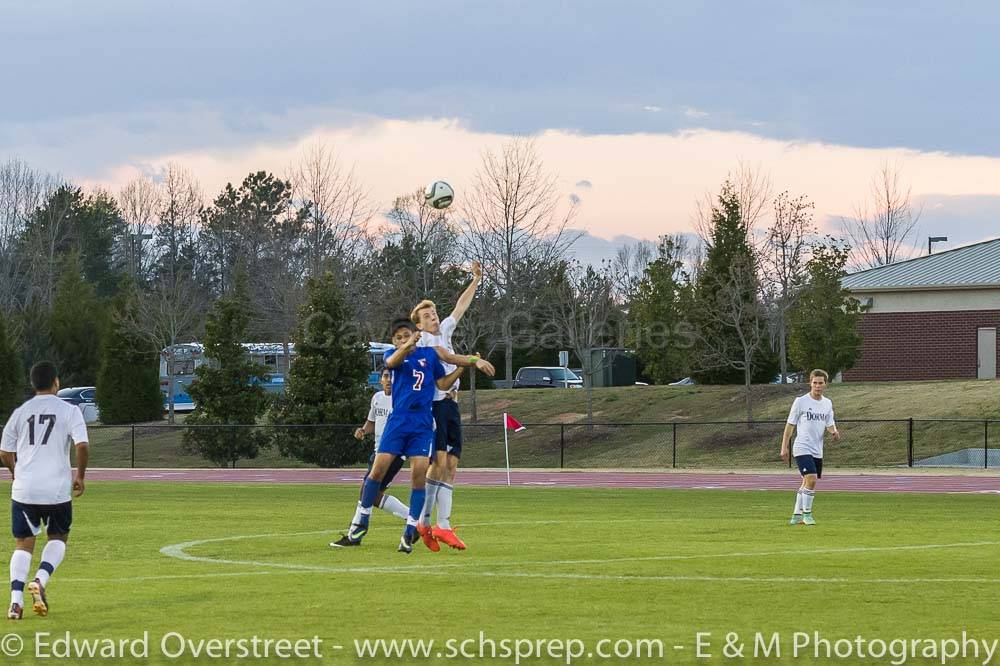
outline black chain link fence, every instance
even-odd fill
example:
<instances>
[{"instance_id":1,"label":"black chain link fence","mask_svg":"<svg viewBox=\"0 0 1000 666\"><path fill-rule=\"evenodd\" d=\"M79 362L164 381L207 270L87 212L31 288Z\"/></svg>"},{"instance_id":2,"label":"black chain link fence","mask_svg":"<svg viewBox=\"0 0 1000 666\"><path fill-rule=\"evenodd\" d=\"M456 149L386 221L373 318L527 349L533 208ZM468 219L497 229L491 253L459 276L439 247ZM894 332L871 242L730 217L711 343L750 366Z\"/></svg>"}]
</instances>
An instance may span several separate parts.
<instances>
[{"instance_id":1,"label":"black chain link fence","mask_svg":"<svg viewBox=\"0 0 1000 666\"><path fill-rule=\"evenodd\" d=\"M527 431L508 433L510 466L518 468L685 468L760 469L783 465L779 453L784 421L761 421L753 422L709 422L525 424ZM841 441L826 440L824 462L827 467L915 467L1000 468L1000 420L942 419L897 419L893 420L838 420ZM330 432L331 442L353 432L357 425L273 426L197 426L159 424L153 425L89 426L92 467L201 468L216 466L184 446L184 432L193 427L226 428L234 439L255 431L263 433L269 442L278 428L310 428ZM463 467L505 467L504 429L498 424L464 423ZM266 446L255 459L239 459L234 466L249 468L304 467L311 466L282 456L274 449Z\"/></svg>"}]
</instances>

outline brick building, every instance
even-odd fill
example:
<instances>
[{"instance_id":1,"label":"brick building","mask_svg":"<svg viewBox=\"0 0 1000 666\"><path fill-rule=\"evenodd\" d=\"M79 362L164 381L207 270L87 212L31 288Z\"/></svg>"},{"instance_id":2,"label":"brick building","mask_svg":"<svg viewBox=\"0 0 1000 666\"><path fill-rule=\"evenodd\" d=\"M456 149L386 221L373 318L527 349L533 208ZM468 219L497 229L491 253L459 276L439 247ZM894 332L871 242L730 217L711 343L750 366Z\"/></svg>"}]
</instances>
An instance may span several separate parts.
<instances>
[{"instance_id":1,"label":"brick building","mask_svg":"<svg viewBox=\"0 0 1000 666\"><path fill-rule=\"evenodd\" d=\"M864 340L860 357L854 368L844 373L844 381L950 379L964 378L996 379L1000 353L996 334L1000 326L1000 242L999 238L848 275L842 281L845 288L870 308L862 317L861 328Z\"/></svg>"}]
</instances>

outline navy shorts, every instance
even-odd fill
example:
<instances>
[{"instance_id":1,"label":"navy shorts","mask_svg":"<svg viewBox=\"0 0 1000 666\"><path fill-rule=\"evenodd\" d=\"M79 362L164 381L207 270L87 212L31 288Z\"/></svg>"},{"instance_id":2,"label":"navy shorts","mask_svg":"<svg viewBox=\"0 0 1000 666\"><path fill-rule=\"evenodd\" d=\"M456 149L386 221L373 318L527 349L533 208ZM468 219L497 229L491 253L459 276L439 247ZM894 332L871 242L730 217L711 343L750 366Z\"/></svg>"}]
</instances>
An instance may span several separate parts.
<instances>
[{"instance_id":1,"label":"navy shorts","mask_svg":"<svg viewBox=\"0 0 1000 666\"><path fill-rule=\"evenodd\" d=\"M820 479L822 475L823 459L810 455L795 456L796 463L801 475L814 474Z\"/></svg>"},{"instance_id":2,"label":"navy shorts","mask_svg":"<svg viewBox=\"0 0 1000 666\"><path fill-rule=\"evenodd\" d=\"M458 403L454 399L447 398L433 402L433 413L435 424L435 439L434 452L443 451L460 459L462 450L462 437L461 418Z\"/></svg>"},{"instance_id":3,"label":"navy shorts","mask_svg":"<svg viewBox=\"0 0 1000 666\"><path fill-rule=\"evenodd\" d=\"M72 523L72 502L50 505L39 505L23 504L12 500L12 534L17 539L22 539L37 536L41 533L42 523L46 525L48 535L60 534L69 534Z\"/></svg>"},{"instance_id":4,"label":"navy shorts","mask_svg":"<svg viewBox=\"0 0 1000 666\"><path fill-rule=\"evenodd\" d=\"M403 466L406 460L406 456L396 456L390 464L380 486L381 490L384 491L390 486L395 477ZM373 451L369 459L367 471L366 475L371 472L377 453Z\"/></svg>"}]
</instances>

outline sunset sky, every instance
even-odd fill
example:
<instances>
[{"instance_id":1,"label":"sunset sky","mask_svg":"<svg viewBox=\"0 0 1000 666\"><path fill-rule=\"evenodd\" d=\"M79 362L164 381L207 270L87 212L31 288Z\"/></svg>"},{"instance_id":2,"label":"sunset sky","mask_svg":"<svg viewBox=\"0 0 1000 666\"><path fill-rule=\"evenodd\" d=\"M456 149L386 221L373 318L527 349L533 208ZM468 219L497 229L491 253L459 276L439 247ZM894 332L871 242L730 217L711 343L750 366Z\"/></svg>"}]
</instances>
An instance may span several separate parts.
<instances>
[{"instance_id":1,"label":"sunset sky","mask_svg":"<svg viewBox=\"0 0 1000 666\"><path fill-rule=\"evenodd\" d=\"M574 226L609 242L691 230L695 203L741 161L769 173L776 189L811 197L820 227L832 233L867 193L872 177L886 161L898 167L922 210L919 245L930 235L949 235L947 247L1000 235L1000 141L995 110L1000 97L994 47L1000 11L993 3L873 3L584 2L288 3L240 2L0 2L0 60L4 68L4 102L0 109L0 159L15 157L83 184L115 189L140 172L154 176L170 161L192 170L208 195L260 168L282 174L306 146L324 142L354 169L378 205L440 177L454 184L460 197L485 148L498 148L509 136L533 136L546 166L556 175L564 198L581 201Z\"/></svg>"}]
</instances>

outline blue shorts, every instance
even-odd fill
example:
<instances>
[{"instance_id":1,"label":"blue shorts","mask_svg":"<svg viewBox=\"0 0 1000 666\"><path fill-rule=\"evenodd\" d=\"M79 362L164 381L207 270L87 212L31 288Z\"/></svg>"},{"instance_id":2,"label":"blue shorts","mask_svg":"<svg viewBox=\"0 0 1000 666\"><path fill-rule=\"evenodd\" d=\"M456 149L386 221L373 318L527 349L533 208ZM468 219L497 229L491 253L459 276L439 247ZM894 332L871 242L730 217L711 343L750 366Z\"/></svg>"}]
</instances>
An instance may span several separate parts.
<instances>
[{"instance_id":1,"label":"blue shorts","mask_svg":"<svg viewBox=\"0 0 1000 666\"><path fill-rule=\"evenodd\" d=\"M405 456L396 456L390 464L382 481L380 488L383 492L390 486L395 477L403 466L406 460ZM377 453L373 451L369 459L367 472L366 475L371 472Z\"/></svg>"},{"instance_id":2,"label":"blue shorts","mask_svg":"<svg viewBox=\"0 0 1000 666\"><path fill-rule=\"evenodd\" d=\"M433 420L429 418L417 420L411 419L393 419L395 412L390 417L382 434L377 453L388 453L396 456L417 457L429 457L431 452L434 440Z\"/></svg>"},{"instance_id":3,"label":"blue shorts","mask_svg":"<svg viewBox=\"0 0 1000 666\"><path fill-rule=\"evenodd\" d=\"M434 453L443 451L460 459L462 450L462 435L460 411L457 401L447 398L433 402L433 413L435 425L435 438Z\"/></svg>"},{"instance_id":4,"label":"blue shorts","mask_svg":"<svg viewBox=\"0 0 1000 666\"><path fill-rule=\"evenodd\" d=\"M37 536L41 533L42 524L46 524L48 536L54 535L69 534L72 523L72 503L68 502L52 505L37 505L23 504L12 500L12 534L17 539L22 539Z\"/></svg>"},{"instance_id":5,"label":"blue shorts","mask_svg":"<svg viewBox=\"0 0 1000 666\"><path fill-rule=\"evenodd\" d=\"M822 476L823 459L809 455L795 456L796 463L801 475L814 474L820 479Z\"/></svg>"}]
</instances>

